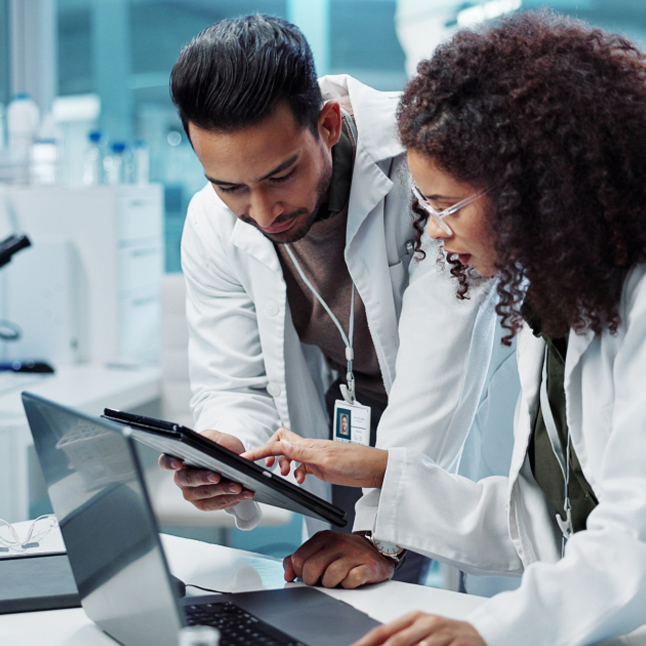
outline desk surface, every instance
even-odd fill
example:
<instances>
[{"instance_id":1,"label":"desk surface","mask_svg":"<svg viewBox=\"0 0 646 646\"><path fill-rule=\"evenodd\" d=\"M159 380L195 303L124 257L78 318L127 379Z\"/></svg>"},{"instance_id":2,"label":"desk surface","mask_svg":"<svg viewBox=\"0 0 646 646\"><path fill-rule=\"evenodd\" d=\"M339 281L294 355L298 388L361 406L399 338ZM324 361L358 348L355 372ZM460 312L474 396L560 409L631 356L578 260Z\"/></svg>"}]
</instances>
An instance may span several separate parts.
<instances>
[{"instance_id":1,"label":"desk surface","mask_svg":"<svg viewBox=\"0 0 646 646\"><path fill-rule=\"evenodd\" d=\"M26 420L19 393L25 390L93 415L100 414L106 406L125 409L140 406L142 402L146 403L159 397L161 372L160 367L140 367L131 369L123 367L112 367L101 364L60 365L54 374L46 375L11 373L0 373L0 407L1 427Z\"/></svg>"},{"instance_id":2,"label":"desk surface","mask_svg":"<svg viewBox=\"0 0 646 646\"><path fill-rule=\"evenodd\" d=\"M287 584L283 581L281 560L235 549L172 536L162 536L163 542L172 572L186 582L226 591L241 591L283 588ZM465 618L469 612L485 602L484 598L416 585L392 581L356 590L324 590L329 594L354 606L380 621L387 622L411 610L420 609L460 619ZM0 643L14 646L96 646L115 646L115 642L99 630L85 615L81 608L53 611L0 615ZM605 646L644 646L646 642L646 629L627 637L607 642Z\"/></svg>"},{"instance_id":3,"label":"desk surface","mask_svg":"<svg viewBox=\"0 0 646 646\"><path fill-rule=\"evenodd\" d=\"M235 549L172 536L162 536L163 542L172 573L188 583L231 592L281 588L287 585L283 578L282 562L277 559ZM485 600L479 597L398 582L389 582L357 590L324 590L330 594L360 609L380 621L389 621L411 609L424 608L461 619ZM85 615L81 608L53 611L0 615L0 643L15 646L41 646L44 642L49 646L115 646L115 642L99 630Z\"/></svg>"}]
</instances>

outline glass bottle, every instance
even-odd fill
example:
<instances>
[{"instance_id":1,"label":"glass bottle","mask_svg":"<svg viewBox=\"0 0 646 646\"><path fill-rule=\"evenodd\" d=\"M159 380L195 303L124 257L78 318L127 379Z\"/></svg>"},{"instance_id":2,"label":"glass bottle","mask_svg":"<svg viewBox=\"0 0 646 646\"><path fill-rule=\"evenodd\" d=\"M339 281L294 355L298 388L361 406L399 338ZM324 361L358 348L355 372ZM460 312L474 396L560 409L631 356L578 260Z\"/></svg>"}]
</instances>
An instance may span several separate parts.
<instances>
[{"instance_id":1,"label":"glass bottle","mask_svg":"<svg viewBox=\"0 0 646 646\"><path fill-rule=\"evenodd\" d=\"M106 138L101 130L91 130L87 136L88 140L83 159L83 184L88 185L95 185L104 183L103 168L106 144Z\"/></svg>"}]
</instances>

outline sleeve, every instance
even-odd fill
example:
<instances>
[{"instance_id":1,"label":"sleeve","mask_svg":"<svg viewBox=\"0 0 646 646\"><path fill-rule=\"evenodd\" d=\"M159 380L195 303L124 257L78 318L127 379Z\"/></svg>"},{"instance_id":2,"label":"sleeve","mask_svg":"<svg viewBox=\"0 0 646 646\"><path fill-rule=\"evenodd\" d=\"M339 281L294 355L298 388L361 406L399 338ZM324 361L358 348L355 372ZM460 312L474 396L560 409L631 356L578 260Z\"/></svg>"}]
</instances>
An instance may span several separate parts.
<instances>
[{"instance_id":1,"label":"sleeve","mask_svg":"<svg viewBox=\"0 0 646 646\"><path fill-rule=\"evenodd\" d=\"M476 575L517 575L523 572L523 564L509 535L507 514L509 490L508 477L493 476L474 482L461 476L449 473L424 454L405 448L389 449L388 463L380 496L374 533L381 539L392 542Z\"/></svg>"},{"instance_id":2,"label":"sleeve","mask_svg":"<svg viewBox=\"0 0 646 646\"><path fill-rule=\"evenodd\" d=\"M182 267L187 287L186 313L189 336L189 372L193 396L191 401L196 431L215 429L238 437L247 450L263 444L281 424L273 399L267 392L267 380L254 301L239 277L243 270L229 241L230 231L221 226L222 221L234 217L226 208L218 206L206 192L213 189L208 187L193 198L189 207L182 238ZM261 514L254 502L242 502L234 508L239 528L249 529L257 524Z\"/></svg>"},{"instance_id":3,"label":"sleeve","mask_svg":"<svg viewBox=\"0 0 646 646\"><path fill-rule=\"evenodd\" d=\"M396 364L396 376L389 398L389 404L380 421L377 432L377 446L385 449L404 447L426 454L439 466L451 472L457 472L465 444L484 394L495 340L497 325L495 310L496 297L495 284L491 281L473 289L469 300L459 300L456 295L456 284L436 261L437 248L426 244L427 257L421 261L412 260L411 282L404 294L399 329L400 344ZM373 530L380 492L366 490L357 505L355 530ZM514 407L512 403L504 441L510 447L513 442L511 429ZM517 394L518 384L511 382L507 389Z\"/></svg>"},{"instance_id":4,"label":"sleeve","mask_svg":"<svg viewBox=\"0 0 646 646\"><path fill-rule=\"evenodd\" d=\"M556 563L535 563L528 567L519 590L494 597L473 613L469 619L490 646L504 646L524 643L539 646L574 646L594 643L625 634L646 623L646 469L643 464L646 453L646 398L644 394L644 377L646 369L646 283L642 278L639 292L628 299L629 305L622 313L622 322L626 327L615 336L605 335L605 343L618 346L614 361L603 371L611 375L612 385L599 381L603 388L613 387L615 404L607 412L609 419L607 434L604 425L588 418L588 425L582 428L584 444L592 452L597 442L605 443L600 456L599 471L594 486L599 502L588 518L586 530L578 532L568 541L563 558ZM583 404L593 409L594 392L591 382L583 380ZM603 430L599 437L589 437L590 427ZM600 368L594 377L600 380Z\"/></svg>"}]
</instances>

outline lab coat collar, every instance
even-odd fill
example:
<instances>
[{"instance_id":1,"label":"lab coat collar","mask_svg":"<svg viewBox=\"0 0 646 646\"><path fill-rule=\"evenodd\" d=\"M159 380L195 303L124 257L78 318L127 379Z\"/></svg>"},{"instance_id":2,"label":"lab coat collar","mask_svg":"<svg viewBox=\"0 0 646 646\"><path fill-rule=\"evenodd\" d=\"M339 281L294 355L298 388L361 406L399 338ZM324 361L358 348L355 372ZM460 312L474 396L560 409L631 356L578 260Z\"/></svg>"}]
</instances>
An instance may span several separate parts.
<instances>
[{"instance_id":1,"label":"lab coat collar","mask_svg":"<svg viewBox=\"0 0 646 646\"><path fill-rule=\"evenodd\" d=\"M393 183L386 173L389 169L391 159L400 155L404 152L396 131L395 111L400 96L400 92L383 92L375 90L348 75L331 75L320 78L319 83L325 100L349 97L358 133L356 155L348 211L348 219L346 235L346 245L350 244L359 230L366 217L392 189Z\"/></svg>"},{"instance_id":2,"label":"lab coat collar","mask_svg":"<svg viewBox=\"0 0 646 646\"><path fill-rule=\"evenodd\" d=\"M402 154L404 149L397 136L395 113L401 94L397 92L386 92L378 91L364 84L348 75L327 75L318 80L325 100L337 99L348 95L353 111L358 133L358 147L363 150L373 162L379 162Z\"/></svg>"},{"instance_id":3,"label":"lab coat collar","mask_svg":"<svg viewBox=\"0 0 646 646\"><path fill-rule=\"evenodd\" d=\"M268 239L257 229L253 226L237 219L232 231L231 238L232 244L249 255L268 267L273 272L282 277L282 269L276 251L272 242Z\"/></svg>"}]
</instances>

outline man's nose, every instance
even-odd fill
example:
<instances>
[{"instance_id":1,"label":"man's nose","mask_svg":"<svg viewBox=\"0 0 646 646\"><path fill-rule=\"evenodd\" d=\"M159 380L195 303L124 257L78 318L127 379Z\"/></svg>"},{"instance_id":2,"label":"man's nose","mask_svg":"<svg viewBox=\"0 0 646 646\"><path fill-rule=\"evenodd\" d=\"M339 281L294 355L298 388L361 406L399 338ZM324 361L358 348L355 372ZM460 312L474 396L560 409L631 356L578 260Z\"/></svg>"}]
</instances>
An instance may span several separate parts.
<instances>
[{"instance_id":1,"label":"man's nose","mask_svg":"<svg viewBox=\"0 0 646 646\"><path fill-rule=\"evenodd\" d=\"M284 209L281 202L272 198L264 192L260 191L252 193L249 206L249 216L255 221L257 225L264 228L269 226L273 223L275 219L283 213Z\"/></svg>"}]
</instances>

